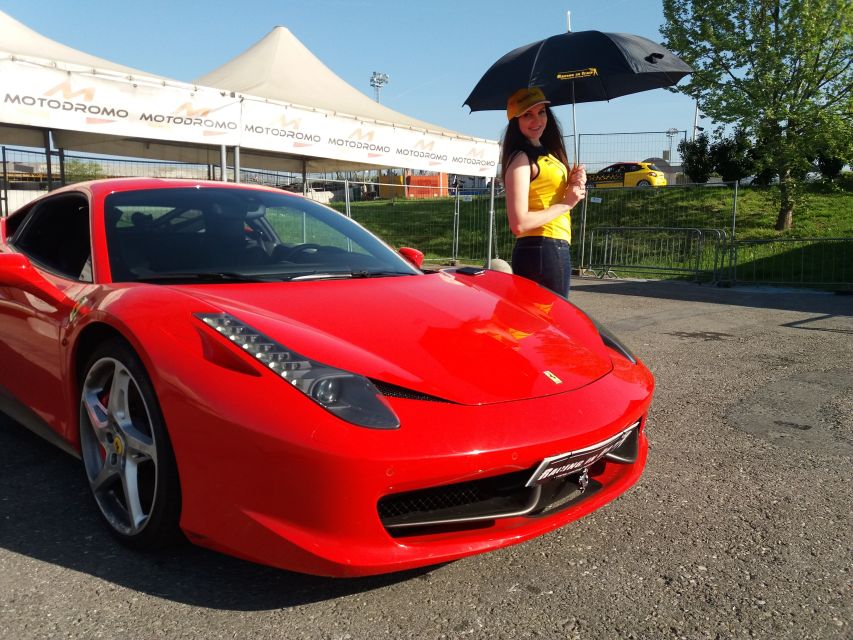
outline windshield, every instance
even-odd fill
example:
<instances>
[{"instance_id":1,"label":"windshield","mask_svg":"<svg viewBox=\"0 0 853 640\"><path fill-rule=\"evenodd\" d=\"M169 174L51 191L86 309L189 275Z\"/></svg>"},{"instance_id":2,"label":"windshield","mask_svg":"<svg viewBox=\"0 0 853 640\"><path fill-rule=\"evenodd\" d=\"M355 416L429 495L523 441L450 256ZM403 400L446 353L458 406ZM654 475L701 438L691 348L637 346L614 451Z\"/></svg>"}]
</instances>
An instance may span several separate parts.
<instances>
[{"instance_id":1,"label":"windshield","mask_svg":"<svg viewBox=\"0 0 853 640\"><path fill-rule=\"evenodd\" d=\"M222 282L304 280L325 278L412 275L420 272L379 239L350 219L316 202L286 194L233 187L192 187L139 190L113 193L105 199L105 219L111 271L114 281L187 282Z\"/></svg>"}]
</instances>

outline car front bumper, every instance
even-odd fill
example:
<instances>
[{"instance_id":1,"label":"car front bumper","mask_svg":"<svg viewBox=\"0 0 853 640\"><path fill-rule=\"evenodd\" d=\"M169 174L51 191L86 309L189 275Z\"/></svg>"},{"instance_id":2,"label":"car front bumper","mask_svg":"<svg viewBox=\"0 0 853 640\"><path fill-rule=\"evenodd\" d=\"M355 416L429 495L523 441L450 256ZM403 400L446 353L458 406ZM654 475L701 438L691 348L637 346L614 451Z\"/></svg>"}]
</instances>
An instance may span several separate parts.
<instances>
[{"instance_id":1,"label":"car front bumper","mask_svg":"<svg viewBox=\"0 0 853 640\"><path fill-rule=\"evenodd\" d=\"M645 465L648 446L644 428L653 388L652 376L642 364L635 365L619 360L610 375L573 392L522 401L476 406L393 398L390 402L401 421L401 429L384 432L342 423L312 403L281 392L289 400L278 403L252 403L250 397L268 397L265 391L292 391L271 376L269 381L251 377L252 395L235 394L236 374L219 376L223 392L212 394L210 402L191 402L167 392L161 400L179 465L183 503L181 527L192 542L255 562L301 572L331 576L355 576L400 571L443 562L525 541L579 518L619 496L639 478ZM634 453L629 461L603 458L589 467L587 489L579 494L579 474L566 477L548 499L516 516L510 509L497 517L468 518L426 526L394 527L382 509L389 500L509 477L519 485L547 458L590 447L621 432L637 421Z\"/></svg>"}]
</instances>

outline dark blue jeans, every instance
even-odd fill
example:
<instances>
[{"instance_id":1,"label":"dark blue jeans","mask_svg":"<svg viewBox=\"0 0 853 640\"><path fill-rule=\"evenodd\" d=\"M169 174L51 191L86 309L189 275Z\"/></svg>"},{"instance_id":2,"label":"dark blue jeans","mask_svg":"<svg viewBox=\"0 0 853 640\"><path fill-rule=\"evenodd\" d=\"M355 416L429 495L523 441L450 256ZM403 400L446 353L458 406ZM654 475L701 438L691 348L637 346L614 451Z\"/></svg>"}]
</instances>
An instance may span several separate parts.
<instances>
[{"instance_id":1,"label":"dark blue jeans","mask_svg":"<svg viewBox=\"0 0 853 640\"><path fill-rule=\"evenodd\" d=\"M545 237L526 237L517 239L512 253L512 267L515 274L532 280L560 295L567 298L569 294L571 269L571 255L569 242Z\"/></svg>"}]
</instances>

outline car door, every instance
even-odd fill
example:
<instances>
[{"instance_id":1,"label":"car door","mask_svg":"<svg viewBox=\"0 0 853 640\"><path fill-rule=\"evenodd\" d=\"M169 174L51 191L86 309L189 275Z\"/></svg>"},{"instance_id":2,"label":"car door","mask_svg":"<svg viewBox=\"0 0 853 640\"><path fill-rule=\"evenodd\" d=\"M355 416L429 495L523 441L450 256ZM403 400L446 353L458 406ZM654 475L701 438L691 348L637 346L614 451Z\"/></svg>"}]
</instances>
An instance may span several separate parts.
<instances>
[{"instance_id":1,"label":"car door","mask_svg":"<svg viewBox=\"0 0 853 640\"><path fill-rule=\"evenodd\" d=\"M596 187L605 188L619 187L623 186L623 180L624 172L621 168L622 164L614 164L604 169L596 174L594 182Z\"/></svg>"},{"instance_id":2,"label":"car door","mask_svg":"<svg viewBox=\"0 0 853 640\"><path fill-rule=\"evenodd\" d=\"M614 173L613 186L620 187L627 186L626 180L626 176L629 169L631 165L624 163L619 164L615 165Z\"/></svg>"},{"instance_id":3,"label":"car door","mask_svg":"<svg viewBox=\"0 0 853 640\"><path fill-rule=\"evenodd\" d=\"M609 166L589 175L587 181L587 187L601 188L607 186L608 180L612 178L612 167Z\"/></svg>"},{"instance_id":4,"label":"car door","mask_svg":"<svg viewBox=\"0 0 853 640\"><path fill-rule=\"evenodd\" d=\"M26 287L0 283L0 380L0 388L16 402L28 408L54 429L62 432L67 426L66 403L61 382L64 375L60 344L70 317L92 283L90 224L89 208L86 196L79 193L67 193L42 200L35 204L17 228L8 244L11 252L25 255L38 274L39 287Z\"/></svg>"},{"instance_id":5,"label":"car door","mask_svg":"<svg viewBox=\"0 0 853 640\"><path fill-rule=\"evenodd\" d=\"M632 187L637 186L638 182L643 179L647 179L645 172L642 166L635 163L624 165L623 180L624 186Z\"/></svg>"}]
</instances>

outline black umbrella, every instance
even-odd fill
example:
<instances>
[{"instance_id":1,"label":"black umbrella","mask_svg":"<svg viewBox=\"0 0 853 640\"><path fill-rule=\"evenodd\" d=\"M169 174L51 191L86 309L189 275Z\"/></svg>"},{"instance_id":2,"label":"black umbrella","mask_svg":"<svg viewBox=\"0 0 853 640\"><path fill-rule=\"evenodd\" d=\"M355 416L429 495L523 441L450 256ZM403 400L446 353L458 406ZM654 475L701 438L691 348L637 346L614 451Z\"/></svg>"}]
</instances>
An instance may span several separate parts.
<instances>
[{"instance_id":1,"label":"black umbrella","mask_svg":"<svg viewBox=\"0 0 853 640\"><path fill-rule=\"evenodd\" d=\"M693 70L686 63L657 43L637 35L618 33L607 33L592 30L559 34L518 48L501 57L482 77L464 103L473 111L505 109L508 97L520 88L538 86L553 105L609 100L620 96L674 85ZM575 131L575 159L577 163L577 136ZM573 130L576 128L573 110Z\"/></svg>"}]
</instances>

